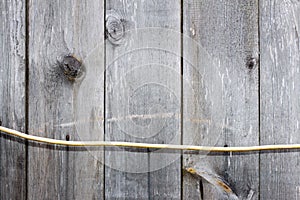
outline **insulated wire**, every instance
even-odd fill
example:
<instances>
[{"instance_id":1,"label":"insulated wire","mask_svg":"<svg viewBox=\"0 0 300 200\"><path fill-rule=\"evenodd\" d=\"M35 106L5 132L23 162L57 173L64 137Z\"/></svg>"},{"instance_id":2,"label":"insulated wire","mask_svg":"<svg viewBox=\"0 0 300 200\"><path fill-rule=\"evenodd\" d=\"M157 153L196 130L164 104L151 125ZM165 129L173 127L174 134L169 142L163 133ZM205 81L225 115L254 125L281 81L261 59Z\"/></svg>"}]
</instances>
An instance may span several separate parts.
<instances>
[{"instance_id":1,"label":"insulated wire","mask_svg":"<svg viewBox=\"0 0 300 200\"><path fill-rule=\"evenodd\" d=\"M167 144L161 144L139 143L129 142L107 141L68 141L48 138L44 137L29 135L15 130L0 126L0 131L1 131L14 136L31 141L39 142L48 144L57 145L71 146L80 147L103 146L120 147L145 148L160 149L183 150L199 151L218 152L247 152L252 151L273 150L299 149L300 149L300 144L288 144L268 145L254 146L232 147L226 147L204 146L185 145Z\"/></svg>"}]
</instances>

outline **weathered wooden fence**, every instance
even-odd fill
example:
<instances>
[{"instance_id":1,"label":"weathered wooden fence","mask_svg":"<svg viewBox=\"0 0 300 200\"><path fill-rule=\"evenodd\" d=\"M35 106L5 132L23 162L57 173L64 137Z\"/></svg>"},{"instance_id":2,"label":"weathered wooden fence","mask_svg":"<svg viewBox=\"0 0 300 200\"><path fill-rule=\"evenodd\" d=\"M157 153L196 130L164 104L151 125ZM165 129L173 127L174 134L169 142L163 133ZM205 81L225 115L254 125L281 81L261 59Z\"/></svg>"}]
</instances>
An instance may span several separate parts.
<instances>
[{"instance_id":1,"label":"weathered wooden fence","mask_svg":"<svg viewBox=\"0 0 300 200\"><path fill-rule=\"evenodd\" d=\"M0 5L0 120L2 125L35 135L65 140L102 140L224 146L240 146L300 143L299 131L300 107L300 47L299 38L300 16L300 2L296 0L243 0L123 1L119 0L93 1L82 1L2 0ZM209 170L222 176L227 180L241 199L300 199L300 151L269 151L249 153L200 154L196 152L178 152L128 149L124 148L75 148L32 143L0 133L0 199L220 199L222 195L206 181L197 179L181 170L186 166ZM82 63L81 71L77 77L76 65L77 59Z\"/></svg>"}]
</instances>

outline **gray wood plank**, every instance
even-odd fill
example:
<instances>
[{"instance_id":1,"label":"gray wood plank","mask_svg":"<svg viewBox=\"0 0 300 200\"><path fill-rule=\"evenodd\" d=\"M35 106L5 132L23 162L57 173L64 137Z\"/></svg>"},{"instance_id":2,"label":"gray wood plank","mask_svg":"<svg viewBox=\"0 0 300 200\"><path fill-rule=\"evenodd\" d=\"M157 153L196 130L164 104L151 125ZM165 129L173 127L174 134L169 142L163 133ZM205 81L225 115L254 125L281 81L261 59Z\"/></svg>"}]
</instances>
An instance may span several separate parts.
<instances>
[{"instance_id":1,"label":"gray wood plank","mask_svg":"<svg viewBox=\"0 0 300 200\"><path fill-rule=\"evenodd\" d=\"M99 1L30 1L29 32L29 66L29 134L65 140L102 140L103 120L103 53L101 49L103 42L103 3ZM103 195L103 178L102 152L97 150L95 155L89 149L79 148L70 148L58 146L53 146L31 143L28 154L28 199L101 199ZM82 76L74 80L66 77L61 65L63 58L69 54L75 55L84 65ZM69 67L65 65L65 70Z\"/></svg>"},{"instance_id":2,"label":"gray wood plank","mask_svg":"<svg viewBox=\"0 0 300 200\"><path fill-rule=\"evenodd\" d=\"M300 143L299 130L299 113L300 109L299 105L300 87L299 81L300 55L299 35L300 19L300 1L283 1L277 0L275 1L261 1L260 6L260 19L261 63L261 138L261 144L285 144ZM282 151L280 152L266 152L261 155L260 175L261 179L260 189L261 191L261 199L300 199L300 181L299 176L300 172L299 161L299 152L286 152Z\"/></svg>"},{"instance_id":3,"label":"gray wood plank","mask_svg":"<svg viewBox=\"0 0 300 200\"><path fill-rule=\"evenodd\" d=\"M204 1L186 0L184 4L183 21L184 19L183 56L184 61L183 80L183 144L226 146L246 146L259 144L258 125L258 67L257 63L258 55L258 0L247 1L241 0L233 1L229 0L221 1L202 0ZM237 155L221 154L212 156L208 155L184 155L184 167L189 167L220 175L234 188L234 192L242 199L246 199L248 195L253 193L252 199L258 199L259 187L259 154L245 154ZM184 174L183 179L183 199L193 198L204 199L225 199L229 198L220 193L205 180L196 182L190 174Z\"/></svg>"},{"instance_id":4,"label":"gray wood plank","mask_svg":"<svg viewBox=\"0 0 300 200\"><path fill-rule=\"evenodd\" d=\"M180 103L181 99L180 86L180 1L131 1L111 0L106 2L106 24L108 39L106 43L106 121L105 140L157 143L180 143ZM180 199L181 178L180 173L180 154L161 151L137 150L122 148L107 148L105 152L105 195L107 199Z\"/></svg>"},{"instance_id":5,"label":"gray wood plank","mask_svg":"<svg viewBox=\"0 0 300 200\"><path fill-rule=\"evenodd\" d=\"M0 69L0 123L3 126L12 128L24 132L25 130L25 1L9 0L7 1L0 1ZM0 199L26 199L26 149L25 142L16 138L8 136L1 132L0 137Z\"/></svg>"}]
</instances>

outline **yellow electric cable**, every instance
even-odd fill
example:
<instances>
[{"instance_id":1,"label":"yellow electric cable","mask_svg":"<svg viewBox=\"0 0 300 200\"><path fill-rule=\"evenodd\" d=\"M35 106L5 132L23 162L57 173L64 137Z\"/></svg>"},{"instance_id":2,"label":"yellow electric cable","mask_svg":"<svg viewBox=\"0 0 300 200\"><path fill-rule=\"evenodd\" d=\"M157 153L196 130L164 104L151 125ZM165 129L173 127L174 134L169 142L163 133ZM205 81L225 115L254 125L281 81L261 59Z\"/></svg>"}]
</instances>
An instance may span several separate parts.
<instances>
[{"instance_id":1,"label":"yellow electric cable","mask_svg":"<svg viewBox=\"0 0 300 200\"><path fill-rule=\"evenodd\" d=\"M67 141L48 138L30 135L11 129L4 127L0 126L0 131L4 132L11 135L15 136L32 141L40 142L50 144L56 145L75 146L79 147L90 146L114 146L123 147L146 148L168 149L175 150L191 150L198 151L221 152L247 152L252 151L273 150L296 149L300 149L300 144L290 144L268 145L255 146L235 147L225 147L203 146L186 145L166 144L153 144L143 143L125 142L103 141Z\"/></svg>"}]
</instances>

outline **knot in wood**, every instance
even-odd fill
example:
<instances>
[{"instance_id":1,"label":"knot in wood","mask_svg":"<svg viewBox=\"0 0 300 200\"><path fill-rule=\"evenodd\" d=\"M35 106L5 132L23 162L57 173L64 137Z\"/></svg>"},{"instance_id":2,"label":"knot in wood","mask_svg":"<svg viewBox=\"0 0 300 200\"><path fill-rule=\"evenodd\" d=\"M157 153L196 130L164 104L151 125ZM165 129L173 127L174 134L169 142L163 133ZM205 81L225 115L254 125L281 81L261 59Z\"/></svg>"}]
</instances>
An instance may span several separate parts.
<instances>
[{"instance_id":1,"label":"knot in wood","mask_svg":"<svg viewBox=\"0 0 300 200\"><path fill-rule=\"evenodd\" d=\"M119 45L123 42L122 41L125 34L124 18L123 20L120 16L113 12L112 12L108 14L106 20L106 36L111 43L115 45Z\"/></svg>"},{"instance_id":2,"label":"knot in wood","mask_svg":"<svg viewBox=\"0 0 300 200\"><path fill-rule=\"evenodd\" d=\"M60 66L64 73L68 78L70 80L74 80L78 78L82 75L83 70L81 61L78 60L78 59L71 55L67 55L66 57L65 55L60 63Z\"/></svg>"},{"instance_id":3,"label":"knot in wood","mask_svg":"<svg viewBox=\"0 0 300 200\"><path fill-rule=\"evenodd\" d=\"M246 58L246 67L250 70L254 69L254 67L255 67L257 63L257 59L253 57L249 56Z\"/></svg>"}]
</instances>

